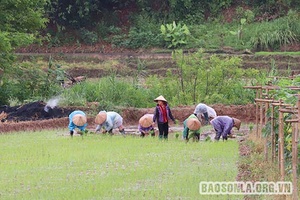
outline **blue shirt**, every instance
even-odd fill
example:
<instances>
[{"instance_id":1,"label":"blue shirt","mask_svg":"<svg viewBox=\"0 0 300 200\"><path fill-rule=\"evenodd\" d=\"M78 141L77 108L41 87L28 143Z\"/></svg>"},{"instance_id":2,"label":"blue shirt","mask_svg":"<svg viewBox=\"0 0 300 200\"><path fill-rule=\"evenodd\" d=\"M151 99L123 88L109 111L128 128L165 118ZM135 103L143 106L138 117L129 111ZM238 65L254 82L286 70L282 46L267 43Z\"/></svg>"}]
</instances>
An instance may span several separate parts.
<instances>
[{"instance_id":1,"label":"blue shirt","mask_svg":"<svg viewBox=\"0 0 300 200\"><path fill-rule=\"evenodd\" d=\"M77 126L73 123L72 118L73 120L74 115L79 114L85 116L87 115L82 111L78 110L74 111L69 115L69 125L68 127L70 131L72 131L76 128L81 129L79 130L84 131L87 125L87 123L86 123L82 126Z\"/></svg>"}]
</instances>

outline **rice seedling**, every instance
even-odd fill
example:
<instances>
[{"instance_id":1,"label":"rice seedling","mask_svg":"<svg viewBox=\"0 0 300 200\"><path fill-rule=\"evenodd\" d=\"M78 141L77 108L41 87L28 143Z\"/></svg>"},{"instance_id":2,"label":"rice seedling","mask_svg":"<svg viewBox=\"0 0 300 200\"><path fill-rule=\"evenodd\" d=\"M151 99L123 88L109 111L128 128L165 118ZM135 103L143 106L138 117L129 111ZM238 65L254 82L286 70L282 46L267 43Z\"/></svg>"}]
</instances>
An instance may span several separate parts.
<instances>
[{"instance_id":1,"label":"rice seedling","mask_svg":"<svg viewBox=\"0 0 300 200\"><path fill-rule=\"evenodd\" d=\"M199 191L199 181L234 181L237 174L238 146L236 141L218 142L212 142L186 143L172 136L165 142L152 137L141 138L133 136L121 137L117 135L112 136L92 134L82 137L71 138L64 135L68 130L55 130L51 131L29 132L0 135L0 174L1 178L0 187L0 198L5 199L197 199L202 198L207 199L228 199L228 196L200 196ZM236 199L239 196L231 196Z\"/></svg>"}]
</instances>

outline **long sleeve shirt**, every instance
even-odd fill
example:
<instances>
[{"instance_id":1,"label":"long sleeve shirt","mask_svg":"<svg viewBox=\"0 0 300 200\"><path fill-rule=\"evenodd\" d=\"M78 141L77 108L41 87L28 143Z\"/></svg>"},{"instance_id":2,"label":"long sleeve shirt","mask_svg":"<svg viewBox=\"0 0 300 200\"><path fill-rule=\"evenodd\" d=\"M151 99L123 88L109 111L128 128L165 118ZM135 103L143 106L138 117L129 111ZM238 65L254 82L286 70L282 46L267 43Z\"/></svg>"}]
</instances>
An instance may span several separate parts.
<instances>
[{"instance_id":1,"label":"long sleeve shirt","mask_svg":"<svg viewBox=\"0 0 300 200\"><path fill-rule=\"evenodd\" d=\"M162 112L159 107L160 107L157 103L156 109L155 107L155 112L153 118L153 122L156 122L157 120L157 123L167 123L164 121L164 117ZM168 105L166 105L165 108L166 108L166 112L167 120L170 119L175 122L175 118L174 118Z\"/></svg>"},{"instance_id":2,"label":"long sleeve shirt","mask_svg":"<svg viewBox=\"0 0 300 200\"><path fill-rule=\"evenodd\" d=\"M87 125L87 123L86 123L82 126L77 126L74 124L72 118L73 120L74 115L78 114L86 116L86 115L83 111L77 110L75 111L73 111L69 116L69 123L68 127L70 131L72 131L76 128L81 129L79 130L84 131Z\"/></svg>"},{"instance_id":3,"label":"long sleeve shirt","mask_svg":"<svg viewBox=\"0 0 300 200\"><path fill-rule=\"evenodd\" d=\"M207 113L207 105L202 103L199 103L196 107L194 111L195 114L199 115L200 114Z\"/></svg>"},{"instance_id":4,"label":"long sleeve shirt","mask_svg":"<svg viewBox=\"0 0 300 200\"><path fill-rule=\"evenodd\" d=\"M109 131L115 128L116 128L120 127L123 123L123 119L117 112L109 111L111 112L106 112L107 116L106 121L105 120L102 124L98 125L97 124L96 131L102 130L100 129L103 128L107 131Z\"/></svg>"},{"instance_id":5,"label":"long sleeve shirt","mask_svg":"<svg viewBox=\"0 0 300 200\"><path fill-rule=\"evenodd\" d=\"M231 134L231 131L234 125L234 122L232 118L228 116L218 116L209 122L211 123L211 124L217 132L219 134L223 136L228 136L226 135Z\"/></svg>"},{"instance_id":6,"label":"long sleeve shirt","mask_svg":"<svg viewBox=\"0 0 300 200\"><path fill-rule=\"evenodd\" d=\"M189 133L191 135L196 134L200 134L200 129L193 131L188 129L190 128L187 127L187 123L188 119L193 118L199 119L197 118L198 117L193 114L191 114L185 121L184 119L183 126L184 126L183 133L183 138L187 139L186 138Z\"/></svg>"}]
</instances>

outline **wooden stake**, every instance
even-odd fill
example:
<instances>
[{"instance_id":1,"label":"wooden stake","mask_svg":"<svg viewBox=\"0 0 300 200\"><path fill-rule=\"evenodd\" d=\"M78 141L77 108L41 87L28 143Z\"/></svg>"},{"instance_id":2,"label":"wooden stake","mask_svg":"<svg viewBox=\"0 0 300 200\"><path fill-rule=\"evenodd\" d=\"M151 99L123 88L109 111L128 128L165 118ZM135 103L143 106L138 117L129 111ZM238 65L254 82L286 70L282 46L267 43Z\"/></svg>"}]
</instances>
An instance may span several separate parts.
<instances>
[{"instance_id":1,"label":"wooden stake","mask_svg":"<svg viewBox=\"0 0 300 200\"><path fill-rule=\"evenodd\" d=\"M271 108L271 150L272 162L275 162L276 155L275 150L275 143L276 145L275 138L275 134L274 129L275 125L274 118L274 105L272 105Z\"/></svg>"},{"instance_id":2,"label":"wooden stake","mask_svg":"<svg viewBox=\"0 0 300 200\"><path fill-rule=\"evenodd\" d=\"M265 156L265 160L268 161L268 141L269 135L266 135L265 140L265 145L264 150ZM265 120L264 125L265 127L268 121L267 111L269 107L269 103L267 101L265 104Z\"/></svg>"},{"instance_id":3,"label":"wooden stake","mask_svg":"<svg viewBox=\"0 0 300 200\"><path fill-rule=\"evenodd\" d=\"M279 111L279 140L278 145L279 143L278 150L279 168L280 171L281 181L284 181L285 176L284 159L284 125L283 112ZM282 109L282 105L280 105L280 109Z\"/></svg>"},{"instance_id":4,"label":"wooden stake","mask_svg":"<svg viewBox=\"0 0 300 200\"><path fill-rule=\"evenodd\" d=\"M261 101L259 105L260 107L260 121L259 134L259 138L262 138L262 133L263 119L263 111L264 107L263 109L263 104Z\"/></svg>"},{"instance_id":5,"label":"wooden stake","mask_svg":"<svg viewBox=\"0 0 300 200\"><path fill-rule=\"evenodd\" d=\"M297 180L297 176L298 158L298 138L300 122L300 95L298 95L297 108L298 106L298 113L297 115L298 123L294 123L294 130L292 133L292 165L293 183L293 200L298 200L298 191L297 187L298 185Z\"/></svg>"}]
</instances>

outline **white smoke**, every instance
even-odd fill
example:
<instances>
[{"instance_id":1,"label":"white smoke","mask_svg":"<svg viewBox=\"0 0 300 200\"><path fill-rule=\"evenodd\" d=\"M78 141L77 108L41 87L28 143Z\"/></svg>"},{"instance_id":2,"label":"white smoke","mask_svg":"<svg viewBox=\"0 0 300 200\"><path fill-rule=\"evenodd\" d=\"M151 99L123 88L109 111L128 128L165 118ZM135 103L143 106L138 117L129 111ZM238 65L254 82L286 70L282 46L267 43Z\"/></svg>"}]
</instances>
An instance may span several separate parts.
<instances>
[{"instance_id":1,"label":"white smoke","mask_svg":"<svg viewBox=\"0 0 300 200\"><path fill-rule=\"evenodd\" d=\"M59 101L60 101L60 98L58 97L54 97L56 98L53 98L49 100L44 108L44 111L47 112L48 112L50 108L52 109L57 106Z\"/></svg>"}]
</instances>

